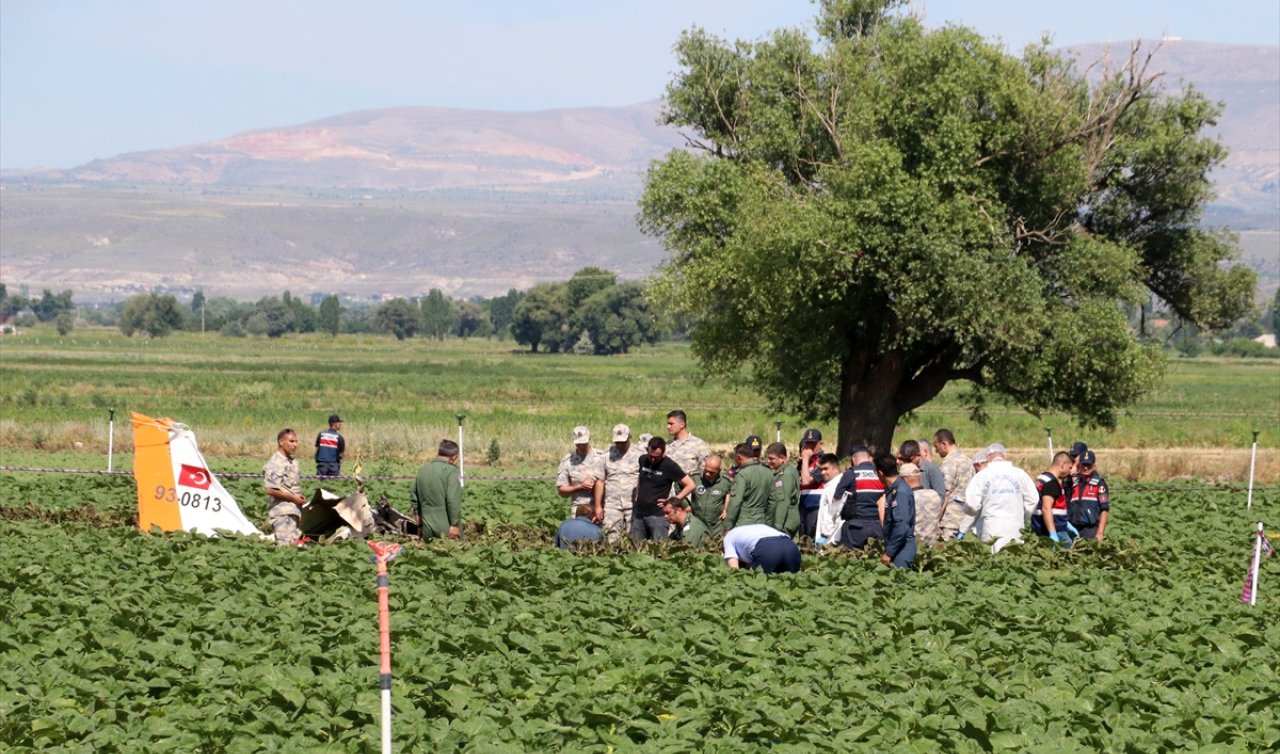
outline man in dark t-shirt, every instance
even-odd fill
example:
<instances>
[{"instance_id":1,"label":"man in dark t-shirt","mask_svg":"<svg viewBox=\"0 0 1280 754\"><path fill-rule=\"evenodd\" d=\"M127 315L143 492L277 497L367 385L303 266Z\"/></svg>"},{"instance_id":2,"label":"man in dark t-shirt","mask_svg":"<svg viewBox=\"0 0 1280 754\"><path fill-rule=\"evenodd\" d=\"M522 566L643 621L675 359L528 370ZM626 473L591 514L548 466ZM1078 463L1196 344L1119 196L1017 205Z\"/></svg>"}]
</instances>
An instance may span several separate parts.
<instances>
[{"instance_id":1,"label":"man in dark t-shirt","mask_svg":"<svg viewBox=\"0 0 1280 754\"><path fill-rule=\"evenodd\" d=\"M633 541L667 540L670 525L661 505L669 498L673 482L681 487L672 500L681 505L693 494L696 484L675 461L665 456L666 442L662 437L654 437L649 440L647 455L640 457L636 499L632 513L632 521L629 534Z\"/></svg>"},{"instance_id":2,"label":"man in dark t-shirt","mask_svg":"<svg viewBox=\"0 0 1280 754\"><path fill-rule=\"evenodd\" d=\"M1032 530L1038 535L1045 536L1066 547L1071 547L1071 538L1068 531L1067 508L1067 498L1062 482L1069 477L1075 462L1066 451L1059 451L1054 457L1050 468L1036 477L1035 482L1041 506L1035 515L1031 517Z\"/></svg>"}]
</instances>

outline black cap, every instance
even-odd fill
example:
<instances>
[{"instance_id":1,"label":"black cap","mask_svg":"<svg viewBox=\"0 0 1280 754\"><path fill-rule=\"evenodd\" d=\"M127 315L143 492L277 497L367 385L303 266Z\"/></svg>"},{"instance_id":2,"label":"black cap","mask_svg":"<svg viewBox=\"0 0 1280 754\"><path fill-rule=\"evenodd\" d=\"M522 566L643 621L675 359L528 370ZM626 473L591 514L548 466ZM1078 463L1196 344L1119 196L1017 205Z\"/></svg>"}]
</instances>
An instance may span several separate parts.
<instances>
[{"instance_id":1,"label":"black cap","mask_svg":"<svg viewBox=\"0 0 1280 754\"><path fill-rule=\"evenodd\" d=\"M850 448L849 455L851 456L860 453L869 453L870 451L866 445L862 444L856 444Z\"/></svg>"},{"instance_id":2,"label":"black cap","mask_svg":"<svg viewBox=\"0 0 1280 754\"><path fill-rule=\"evenodd\" d=\"M810 428L805 431L802 436L801 444L810 443L816 443L822 441L822 434L818 429Z\"/></svg>"},{"instance_id":3,"label":"black cap","mask_svg":"<svg viewBox=\"0 0 1280 754\"><path fill-rule=\"evenodd\" d=\"M335 423L341 423L342 421L341 417L336 414L329 416L329 424L331 425Z\"/></svg>"},{"instance_id":4,"label":"black cap","mask_svg":"<svg viewBox=\"0 0 1280 754\"><path fill-rule=\"evenodd\" d=\"M1078 441L1073 444L1069 454L1070 458L1077 459L1082 454L1088 450L1087 444Z\"/></svg>"},{"instance_id":5,"label":"black cap","mask_svg":"<svg viewBox=\"0 0 1280 754\"><path fill-rule=\"evenodd\" d=\"M1080 465L1085 465L1092 466L1096 465L1096 454L1091 450L1086 449L1082 452L1077 460Z\"/></svg>"},{"instance_id":6,"label":"black cap","mask_svg":"<svg viewBox=\"0 0 1280 754\"><path fill-rule=\"evenodd\" d=\"M755 449L761 448L763 444L762 437L755 435L750 435L745 439L744 443Z\"/></svg>"}]
</instances>

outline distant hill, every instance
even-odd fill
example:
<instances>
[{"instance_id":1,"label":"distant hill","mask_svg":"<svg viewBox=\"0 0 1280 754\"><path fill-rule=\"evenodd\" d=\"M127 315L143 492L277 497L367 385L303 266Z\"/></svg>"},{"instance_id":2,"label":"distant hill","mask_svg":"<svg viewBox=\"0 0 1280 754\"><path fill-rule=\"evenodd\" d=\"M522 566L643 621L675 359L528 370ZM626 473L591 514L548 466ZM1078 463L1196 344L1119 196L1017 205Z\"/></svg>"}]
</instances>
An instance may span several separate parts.
<instances>
[{"instance_id":1,"label":"distant hill","mask_svg":"<svg viewBox=\"0 0 1280 754\"><path fill-rule=\"evenodd\" d=\"M0 270L5 282L74 289L81 298L120 298L140 288L204 289L212 295L255 296L289 289L298 294L321 291L363 296L416 294L436 286L455 295L489 294L565 277L582 265L601 265L632 279L650 274L665 256L660 244L636 230L635 206L648 162L685 143L680 133L657 125L661 105L657 100L626 107L509 112L410 107L348 113L301 125L248 132L210 143L120 155L63 171L6 171L0 178L0 224L4 245ZM1275 288L1280 272L1280 48L1166 41L1153 61L1171 87L1186 81L1227 106L1218 128L1232 155L1215 176L1219 195L1207 220L1240 231L1247 258L1264 275L1264 288ZM1101 59L1105 46L1087 45L1070 49L1082 62ZM1127 43L1112 47L1112 59L1128 55Z\"/></svg>"},{"instance_id":2,"label":"distant hill","mask_svg":"<svg viewBox=\"0 0 1280 754\"><path fill-rule=\"evenodd\" d=\"M129 154L94 161L68 172L74 181L97 182L303 188L352 188L380 190L427 190L483 187L507 189L544 186L619 176L633 182L650 159L684 143L673 130L658 126L659 103L654 101L621 108L585 108L522 112L503 112L421 107L372 110L345 114L293 127L257 130L206 144Z\"/></svg>"}]
</instances>

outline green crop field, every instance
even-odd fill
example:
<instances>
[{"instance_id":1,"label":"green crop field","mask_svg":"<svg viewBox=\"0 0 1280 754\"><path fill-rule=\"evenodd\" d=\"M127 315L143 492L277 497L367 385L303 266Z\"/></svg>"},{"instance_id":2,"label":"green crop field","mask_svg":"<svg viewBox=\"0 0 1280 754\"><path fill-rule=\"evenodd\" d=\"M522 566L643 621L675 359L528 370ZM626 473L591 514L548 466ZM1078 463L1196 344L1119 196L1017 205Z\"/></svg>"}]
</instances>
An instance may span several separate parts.
<instances>
[{"instance_id":1,"label":"green crop field","mask_svg":"<svg viewBox=\"0 0 1280 754\"><path fill-rule=\"evenodd\" d=\"M666 411L680 407L689 413L691 430L723 450L752 432L772 437L775 421L782 422L783 439L793 445L807 423L800 417L774 414L758 394L730 380L703 380L685 345L666 344L615 357L527 354L512 343L482 340L436 342L369 336L301 336L273 340L181 333L165 339L129 339L109 329L81 329L64 338L44 328L0 340L0 460L7 465L58 462L100 469L106 448L108 408L115 408L117 463L128 469L128 410L174 418L193 427L215 470L256 471L274 448L275 431L286 425L298 429L306 443L331 412L342 413L351 456L360 455L370 469L410 473L444 436L456 437L456 414L465 414L468 468L479 469L493 441L498 442L500 470L548 473L568 447L571 427L585 423L602 439L615 422L628 422L635 434L663 432ZM1112 474L1141 480L1184 475L1238 480L1247 473L1250 430L1260 429L1259 477L1280 478L1280 362L1273 360L1199 360L1171 360L1165 382L1110 430L1085 428L1064 416L1035 417L1015 408L993 404L988 425L974 424L955 386L902 422L899 438L928 437L941 426L953 428L963 447L977 447L996 440L1019 449L1028 465L1040 464L1049 426L1059 447L1081 438L1104 453L1103 464ZM818 424L831 439L835 436L833 423Z\"/></svg>"},{"instance_id":2,"label":"green crop field","mask_svg":"<svg viewBox=\"0 0 1280 754\"><path fill-rule=\"evenodd\" d=\"M1256 518L1280 504L1275 487L1260 489L1248 513L1239 490L1212 492L1198 486L1127 487L1117 496L1107 543L1061 551L1039 541L991 555L975 542L922 552L914 571L894 571L861 554L806 554L800 574L774 577L725 569L717 555L669 546L574 555L548 546L562 505L547 484L485 482L465 488L466 541L411 544L390 567L396 751L701 751L1136 752L1179 751L1266 752L1280 747L1280 683L1274 653L1280 642L1280 559L1264 561L1259 603L1251 608L1238 602ZM129 478L0 473L0 626L0 740L14 752L377 752L378 743L378 644L374 570L365 544L351 541L293 552L246 539L143 534L130 527L134 495ZM254 480L228 483L256 520L263 518Z\"/></svg>"},{"instance_id":3,"label":"green crop field","mask_svg":"<svg viewBox=\"0 0 1280 754\"><path fill-rule=\"evenodd\" d=\"M673 546L615 547L575 556L549 546L565 505L546 481L493 481L486 476L550 475L574 424L586 423L601 437L617 420L654 433L671 407L689 410L692 429L720 448L782 420L784 437L794 442L805 422L771 414L757 394L717 381L700 381L685 346L665 345L623 357L529 356L498 342L396 342L388 338L290 338L274 341L181 335L152 342L89 329L63 339L42 331L0 341L0 465L102 469L108 408L117 408L117 469L130 468L127 409L174 417L194 427L211 465L253 521L266 524L260 480L231 474L259 472L283 424L311 433L332 410L345 414L350 447L363 458L373 500L384 493L405 510L411 472L465 412L469 452L462 542L411 543L390 568L396 750L401 751L813 751L1030 752L1273 751L1280 743L1280 685L1274 655L1280 643L1280 560L1265 560L1258 606L1238 602L1255 522L1276 516L1277 367L1274 362L1176 360L1164 385L1108 433L998 407L987 426L974 425L950 391L903 423L903 438L950 426L967 446L1001 439L1038 461L1047 424L1061 445L1079 436L1109 451L1113 469L1128 452L1173 459L1209 453L1203 481L1136 483L1117 473L1108 542L1062 551L1037 541L993 555L972 541L922 552L911 572L882 568L873 554L806 553L800 575L775 577L726 570L717 554ZM378 751L377 617L373 567L358 541L285 552L261 541L138 533L132 477L0 470L0 743L15 752ZM1264 481L1246 512L1241 467L1252 428L1262 429ZM1138 478L1160 478L1188 468L1150 463ZM483 459L492 440L502 448L495 468Z\"/></svg>"}]
</instances>

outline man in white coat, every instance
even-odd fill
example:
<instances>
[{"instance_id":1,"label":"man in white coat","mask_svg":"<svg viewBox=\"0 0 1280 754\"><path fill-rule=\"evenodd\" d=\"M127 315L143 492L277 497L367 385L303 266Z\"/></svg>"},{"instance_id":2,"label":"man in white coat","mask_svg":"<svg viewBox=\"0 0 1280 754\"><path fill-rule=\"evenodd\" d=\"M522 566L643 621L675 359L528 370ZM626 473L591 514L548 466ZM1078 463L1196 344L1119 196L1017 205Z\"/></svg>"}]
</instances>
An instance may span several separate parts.
<instances>
[{"instance_id":1,"label":"man in white coat","mask_svg":"<svg viewBox=\"0 0 1280 754\"><path fill-rule=\"evenodd\" d=\"M966 488L964 502L966 512L976 517L980 541L993 542L992 553L998 552L1011 542L1022 542L1021 532L1039 503L1039 498L1034 482L1030 476L1007 460L1007 451L1002 444L993 444L987 448L988 465L976 473Z\"/></svg>"}]
</instances>

